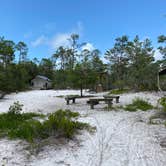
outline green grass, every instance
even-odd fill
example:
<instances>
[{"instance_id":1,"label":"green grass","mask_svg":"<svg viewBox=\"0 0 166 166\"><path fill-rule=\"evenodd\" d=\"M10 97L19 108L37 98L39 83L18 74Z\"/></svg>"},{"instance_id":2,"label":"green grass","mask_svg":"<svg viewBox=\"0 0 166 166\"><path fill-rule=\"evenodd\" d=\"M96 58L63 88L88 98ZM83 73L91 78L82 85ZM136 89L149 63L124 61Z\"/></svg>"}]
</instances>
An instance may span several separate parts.
<instances>
[{"instance_id":1,"label":"green grass","mask_svg":"<svg viewBox=\"0 0 166 166\"><path fill-rule=\"evenodd\" d=\"M29 142L33 142L42 140L47 138L51 136L60 136L70 138L72 138L77 131L79 130L86 129L90 131L91 127L86 123L84 123L76 121L76 119L79 115L80 114L76 112L72 112L69 110L59 110L49 115L47 120L46 120L42 123L38 120L41 118L45 117L45 116L41 114L31 113L19 113L21 112L15 109L15 111L11 110L10 111L6 113L0 114L0 137L7 137L13 139L20 138L18 139L23 139Z\"/></svg>"},{"instance_id":2,"label":"green grass","mask_svg":"<svg viewBox=\"0 0 166 166\"><path fill-rule=\"evenodd\" d=\"M165 111L166 111L166 97L163 97L159 99L158 102L162 107L162 110Z\"/></svg>"},{"instance_id":3,"label":"green grass","mask_svg":"<svg viewBox=\"0 0 166 166\"><path fill-rule=\"evenodd\" d=\"M133 99L132 103L125 106L124 109L127 111L134 112L138 110L146 111L150 109L153 109L153 106L148 102L140 98L137 98Z\"/></svg>"},{"instance_id":4,"label":"green grass","mask_svg":"<svg viewBox=\"0 0 166 166\"><path fill-rule=\"evenodd\" d=\"M114 89L110 91L109 94L109 95L114 94L121 94L126 93L130 90L126 89Z\"/></svg>"},{"instance_id":5,"label":"green grass","mask_svg":"<svg viewBox=\"0 0 166 166\"><path fill-rule=\"evenodd\" d=\"M1 114L0 115L0 137L7 136L10 138L23 138L27 140L28 141L32 141L32 138L36 136L38 135L36 134L35 136L34 133L33 128L38 128L40 124L40 123L38 120L32 119L36 117L41 118L45 117L44 116L44 115L33 113L12 114L9 112Z\"/></svg>"}]
</instances>

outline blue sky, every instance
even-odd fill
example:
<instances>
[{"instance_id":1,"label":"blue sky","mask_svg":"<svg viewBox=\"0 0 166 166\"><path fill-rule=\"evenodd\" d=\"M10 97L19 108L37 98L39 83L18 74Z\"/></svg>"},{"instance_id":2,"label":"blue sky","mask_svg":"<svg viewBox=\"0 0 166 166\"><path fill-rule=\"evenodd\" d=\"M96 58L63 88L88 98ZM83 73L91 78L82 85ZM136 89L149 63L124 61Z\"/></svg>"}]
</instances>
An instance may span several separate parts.
<instances>
[{"instance_id":1,"label":"blue sky","mask_svg":"<svg viewBox=\"0 0 166 166\"><path fill-rule=\"evenodd\" d=\"M29 50L28 57L31 59L35 57L39 59L45 57L49 58L60 44L67 45L67 39L71 33L78 33L80 36L80 42L88 42L87 48L98 48L103 54L107 48L112 48L115 38L124 35L128 35L131 39L138 34L142 40L148 36L152 41L154 46L157 48L157 37L162 34L166 34L166 0L0 0L0 36L4 36L6 39L10 39L16 42L23 41L28 45ZM160 56L157 52L155 56Z\"/></svg>"}]
</instances>

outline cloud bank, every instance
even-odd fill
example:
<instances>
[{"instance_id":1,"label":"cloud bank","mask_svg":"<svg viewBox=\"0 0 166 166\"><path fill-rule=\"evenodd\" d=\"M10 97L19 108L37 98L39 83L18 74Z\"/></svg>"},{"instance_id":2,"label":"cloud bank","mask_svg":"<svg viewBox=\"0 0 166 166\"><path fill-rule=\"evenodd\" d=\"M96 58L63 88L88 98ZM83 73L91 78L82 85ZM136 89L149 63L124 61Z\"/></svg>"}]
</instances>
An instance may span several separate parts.
<instances>
[{"instance_id":1,"label":"cloud bank","mask_svg":"<svg viewBox=\"0 0 166 166\"><path fill-rule=\"evenodd\" d=\"M79 36L82 36L83 26L81 22L77 22L76 27L72 28L73 29L68 32L61 33L57 33L53 35L51 36L53 37L49 37L43 34L41 35L31 42L31 46L33 47L37 47L41 46L46 45L50 47L50 49L56 49L60 46L64 46L65 47L69 46L69 40L68 40L73 33L79 34ZM89 47L90 49L90 46Z\"/></svg>"}]
</instances>

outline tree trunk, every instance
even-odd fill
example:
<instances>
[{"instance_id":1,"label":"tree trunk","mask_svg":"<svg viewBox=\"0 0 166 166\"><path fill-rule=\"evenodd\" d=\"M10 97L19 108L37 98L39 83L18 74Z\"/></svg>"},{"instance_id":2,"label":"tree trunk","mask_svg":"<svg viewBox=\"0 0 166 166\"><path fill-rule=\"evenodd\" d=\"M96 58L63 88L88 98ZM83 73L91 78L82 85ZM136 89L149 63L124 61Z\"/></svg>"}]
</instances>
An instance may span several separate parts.
<instances>
[{"instance_id":1,"label":"tree trunk","mask_svg":"<svg viewBox=\"0 0 166 166\"><path fill-rule=\"evenodd\" d=\"M80 96L83 97L83 87L81 82L80 91Z\"/></svg>"}]
</instances>

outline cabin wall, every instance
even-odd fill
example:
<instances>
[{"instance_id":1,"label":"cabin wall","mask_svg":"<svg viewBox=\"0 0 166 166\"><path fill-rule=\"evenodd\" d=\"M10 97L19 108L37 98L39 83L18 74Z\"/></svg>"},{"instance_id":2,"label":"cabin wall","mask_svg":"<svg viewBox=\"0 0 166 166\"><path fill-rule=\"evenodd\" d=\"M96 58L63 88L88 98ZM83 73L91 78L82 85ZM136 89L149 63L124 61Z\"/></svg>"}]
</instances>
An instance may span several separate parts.
<instances>
[{"instance_id":1,"label":"cabin wall","mask_svg":"<svg viewBox=\"0 0 166 166\"><path fill-rule=\"evenodd\" d=\"M36 78L31 81L31 86L35 89L47 89L51 88L51 82L49 82L49 81L38 78Z\"/></svg>"}]
</instances>

